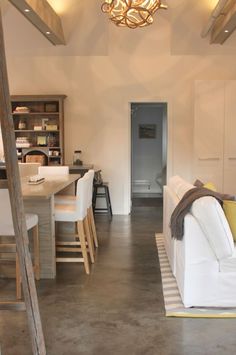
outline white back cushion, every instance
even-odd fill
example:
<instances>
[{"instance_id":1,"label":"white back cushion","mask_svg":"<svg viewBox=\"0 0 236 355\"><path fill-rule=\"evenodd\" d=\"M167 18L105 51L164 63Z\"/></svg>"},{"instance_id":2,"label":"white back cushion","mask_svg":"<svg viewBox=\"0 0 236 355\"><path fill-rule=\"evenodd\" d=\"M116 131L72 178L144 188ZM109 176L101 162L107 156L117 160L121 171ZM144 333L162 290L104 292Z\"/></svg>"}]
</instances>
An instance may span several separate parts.
<instances>
[{"instance_id":1,"label":"white back cushion","mask_svg":"<svg viewBox=\"0 0 236 355\"><path fill-rule=\"evenodd\" d=\"M69 167L67 166L39 166L38 170L38 174L43 177L46 177L50 175L55 175L53 176L60 175L68 175L69 173Z\"/></svg>"},{"instance_id":2,"label":"white back cushion","mask_svg":"<svg viewBox=\"0 0 236 355\"><path fill-rule=\"evenodd\" d=\"M35 175L38 174L38 168L40 167L40 163L19 163L19 168L20 176L21 178L26 177L31 175Z\"/></svg>"},{"instance_id":3,"label":"white back cushion","mask_svg":"<svg viewBox=\"0 0 236 355\"><path fill-rule=\"evenodd\" d=\"M234 248L234 244L232 234L222 208L219 203L214 197L210 196L205 196L198 199L192 204L191 211L192 215L196 218L202 229L210 245L218 260L228 257L233 255Z\"/></svg>"},{"instance_id":4,"label":"white back cushion","mask_svg":"<svg viewBox=\"0 0 236 355\"><path fill-rule=\"evenodd\" d=\"M169 180L168 186L173 190L179 199L183 199L182 198L187 191L195 187L195 186L189 183L180 177L180 176L177 175L172 177Z\"/></svg>"}]
</instances>

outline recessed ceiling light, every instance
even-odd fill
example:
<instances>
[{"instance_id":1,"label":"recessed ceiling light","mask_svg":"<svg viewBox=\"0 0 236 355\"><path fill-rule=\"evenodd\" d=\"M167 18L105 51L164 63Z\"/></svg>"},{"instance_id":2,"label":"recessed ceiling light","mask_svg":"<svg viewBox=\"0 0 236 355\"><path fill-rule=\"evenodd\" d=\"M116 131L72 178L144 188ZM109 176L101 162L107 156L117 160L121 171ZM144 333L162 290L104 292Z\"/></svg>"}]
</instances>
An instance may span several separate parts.
<instances>
[{"instance_id":1,"label":"recessed ceiling light","mask_svg":"<svg viewBox=\"0 0 236 355\"><path fill-rule=\"evenodd\" d=\"M230 31L228 30L223 31L226 33L227 33Z\"/></svg>"},{"instance_id":2,"label":"recessed ceiling light","mask_svg":"<svg viewBox=\"0 0 236 355\"><path fill-rule=\"evenodd\" d=\"M49 31L47 31L46 34L49 35L52 33Z\"/></svg>"},{"instance_id":3,"label":"recessed ceiling light","mask_svg":"<svg viewBox=\"0 0 236 355\"><path fill-rule=\"evenodd\" d=\"M26 8L25 10L24 8L24 12L28 13L29 11L30 13L30 10Z\"/></svg>"}]
</instances>

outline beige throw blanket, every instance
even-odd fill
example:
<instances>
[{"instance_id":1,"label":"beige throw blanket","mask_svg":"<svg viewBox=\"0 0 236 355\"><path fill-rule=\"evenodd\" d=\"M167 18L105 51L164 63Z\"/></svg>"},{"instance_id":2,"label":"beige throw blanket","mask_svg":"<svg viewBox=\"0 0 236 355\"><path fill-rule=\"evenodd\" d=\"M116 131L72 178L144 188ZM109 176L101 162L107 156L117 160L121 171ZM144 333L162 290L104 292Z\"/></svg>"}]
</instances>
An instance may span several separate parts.
<instances>
[{"instance_id":1,"label":"beige throw blanket","mask_svg":"<svg viewBox=\"0 0 236 355\"><path fill-rule=\"evenodd\" d=\"M215 198L220 202L221 206L222 206L223 199L228 200L234 200L234 196L227 195L212 191L206 188L201 187L199 188L193 188L188 191L187 191L174 210L171 216L170 224L171 234L172 238L174 238L178 240L182 240L183 239L184 231L184 219L185 215L189 212L193 202L198 199L205 196L211 196Z\"/></svg>"}]
</instances>

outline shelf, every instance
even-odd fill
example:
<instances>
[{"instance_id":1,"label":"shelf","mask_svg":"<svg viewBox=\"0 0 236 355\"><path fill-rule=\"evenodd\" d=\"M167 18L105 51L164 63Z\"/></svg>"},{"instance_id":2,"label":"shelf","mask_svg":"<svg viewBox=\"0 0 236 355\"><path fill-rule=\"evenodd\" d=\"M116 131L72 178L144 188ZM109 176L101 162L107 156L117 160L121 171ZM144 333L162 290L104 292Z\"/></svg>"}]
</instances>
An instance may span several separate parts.
<instances>
[{"instance_id":1,"label":"shelf","mask_svg":"<svg viewBox=\"0 0 236 355\"><path fill-rule=\"evenodd\" d=\"M64 134L63 130L64 112L63 113L65 95L16 95L11 97L11 108L15 131L14 132L16 141L20 146L22 142L28 142L33 145L29 147L16 147L19 154L24 152L24 154L18 156L18 160L25 160L25 156L29 155L46 156L45 163L55 164L59 165L63 164L64 158ZM28 112L17 111L16 107L28 108ZM36 128L52 128L52 130L48 129L43 129L37 130ZM26 137L26 141L19 139L25 137ZM54 151L60 155L53 155ZM32 162L35 158L37 161L37 157L32 157ZM46 145L38 145L43 142ZM56 144L55 148L52 144ZM20 126L24 129L19 129Z\"/></svg>"},{"instance_id":2,"label":"shelf","mask_svg":"<svg viewBox=\"0 0 236 355\"><path fill-rule=\"evenodd\" d=\"M33 133L31 132L38 133L52 133L61 132L58 130L13 130L18 133L21 132L26 132Z\"/></svg>"},{"instance_id":3,"label":"shelf","mask_svg":"<svg viewBox=\"0 0 236 355\"><path fill-rule=\"evenodd\" d=\"M57 115L60 113L58 112L24 112L26 113L20 112L12 112L12 115L17 115L15 116L24 115L28 116L37 115Z\"/></svg>"},{"instance_id":4,"label":"shelf","mask_svg":"<svg viewBox=\"0 0 236 355\"><path fill-rule=\"evenodd\" d=\"M61 149L61 147L56 146L58 147L53 147L49 146L51 147L47 146L29 146L31 147L27 147L26 149L30 148L33 149L44 148L48 148L49 150L52 149L52 150ZM17 149L25 149L25 147L21 148L20 146L20 148L18 147Z\"/></svg>"}]
</instances>

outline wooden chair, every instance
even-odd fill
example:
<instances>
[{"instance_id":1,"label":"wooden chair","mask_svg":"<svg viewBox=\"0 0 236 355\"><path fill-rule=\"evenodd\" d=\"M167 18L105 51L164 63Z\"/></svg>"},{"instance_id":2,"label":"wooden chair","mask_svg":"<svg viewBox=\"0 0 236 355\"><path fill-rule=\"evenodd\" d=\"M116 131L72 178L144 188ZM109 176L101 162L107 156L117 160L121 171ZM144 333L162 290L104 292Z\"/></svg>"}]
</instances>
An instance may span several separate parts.
<instances>
[{"instance_id":1,"label":"wooden chair","mask_svg":"<svg viewBox=\"0 0 236 355\"><path fill-rule=\"evenodd\" d=\"M97 236L95 223L94 219L92 203L93 191L94 170L90 169L84 176L87 176L89 180L88 185L88 189L87 208L87 212L88 222L91 233L94 243L95 247L98 247L98 240ZM78 189L76 189L76 195L56 195L55 198L55 203L62 204L75 204L76 200L79 196L78 191Z\"/></svg>"},{"instance_id":2,"label":"wooden chair","mask_svg":"<svg viewBox=\"0 0 236 355\"><path fill-rule=\"evenodd\" d=\"M90 256L92 264L94 261L94 252L93 243L91 239L90 234L87 216L88 192L88 188L89 180L88 176L84 175L77 183L77 193L79 197L75 199L75 203L71 204L55 204L55 222L71 222L75 224L76 230L75 234L64 234L57 236L56 245L56 251L62 253L75 253L82 252L82 257L75 256L71 257L63 256L56 256L56 262L80 262L84 263L85 270L88 275L90 272L89 268L88 251Z\"/></svg>"},{"instance_id":3,"label":"wooden chair","mask_svg":"<svg viewBox=\"0 0 236 355\"><path fill-rule=\"evenodd\" d=\"M0 189L0 204L1 208L0 217L0 233L1 239L5 239L0 244L0 253L2 257L5 256L8 258L1 258L0 261L3 262L7 260L15 261L16 265L16 298L19 299L21 298L21 279L20 275L18 258L17 253L15 241L13 240L14 236L14 229L13 225L11 208L8 189ZM33 240L34 262L34 269L36 281L40 279L40 262L39 249L38 226L38 216L34 214L26 214L26 225L28 231L32 230Z\"/></svg>"}]
</instances>

